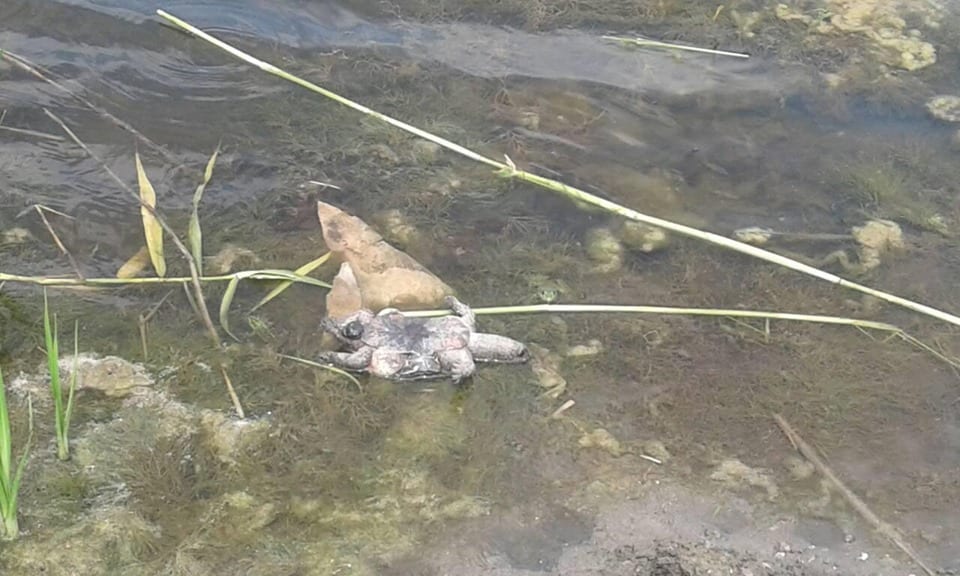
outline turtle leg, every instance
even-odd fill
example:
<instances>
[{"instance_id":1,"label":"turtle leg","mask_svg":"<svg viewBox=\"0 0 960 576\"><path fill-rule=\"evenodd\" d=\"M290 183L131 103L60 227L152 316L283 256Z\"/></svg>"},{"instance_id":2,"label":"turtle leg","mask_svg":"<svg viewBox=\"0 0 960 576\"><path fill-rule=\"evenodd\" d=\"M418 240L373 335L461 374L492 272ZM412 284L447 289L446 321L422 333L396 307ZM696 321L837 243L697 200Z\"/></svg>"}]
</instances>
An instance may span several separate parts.
<instances>
[{"instance_id":1,"label":"turtle leg","mask_svg":"<svg viewBox=\"0 0 960 576\"><path fill-rule=\"evenodd\" d=\"M475 362L469 349L459 349L457 350L448 350L443 352L438 355L443 372L448 375L455 383L459 383L465 378L472 376L476 368Z\"/></svg>"},{"instance_id":2,"label":"turtle leg","mask_svg":"<svg viewBox=\"0 0 960 576\"><path fill-rule=\"evenodd\" d=\"M474 313L470 307L463 303L453 296L449 295L444 298L444 304L450 308L455 314L461 318L463 322L467 325L471 332L476 330L476 318Z\"/></svg>"},{"instance_id":3,"label":"turtle leg","mask_svg":"<svg viewBox=\"0 0 960 576\"><path fill-rule=\"evenodd\" d=\"M339 333L339 324L335 321L329 317L323 317L320 321L320 326L323 331L329 332L335 335Z\"/></svg>"},{"instance_id":4,"label":"turtle leg","mask_svg":"<svg viewBox=\"0 0 960 576\"><path fill-rule=\"evenodd\" d=\"M374 349L370 347L365 347L350 353L335 352L331 351L321 352L318 356L318 361L322 363L328 364L342 369L359 372L363 372L367 370L373 355Z\"/></svg>"},{"instance_id":5,"label":"turtle leg","mask_svg":"<svg viewBox=\"0 0 960 576\"><path fill-rule=\"evenodd\" d=\"M494 334L473 332L470 336L469 349L474 359L479 362L520 363L526 362L529 358L529 352L524 344L510 338Z\"/></svg>"}]
</instances>

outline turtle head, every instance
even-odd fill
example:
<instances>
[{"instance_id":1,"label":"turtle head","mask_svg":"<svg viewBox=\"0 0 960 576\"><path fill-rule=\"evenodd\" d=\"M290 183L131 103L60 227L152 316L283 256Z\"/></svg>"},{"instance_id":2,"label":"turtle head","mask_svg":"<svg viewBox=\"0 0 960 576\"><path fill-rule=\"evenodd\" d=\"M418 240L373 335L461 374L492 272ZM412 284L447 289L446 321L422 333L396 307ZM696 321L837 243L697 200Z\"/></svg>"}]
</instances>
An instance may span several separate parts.
<instances>
[{"instance_id":1,"label":"turtle head","mask_svg":"<svg viewBox=\"0 0 960 576\"><path fill-rule=\"evenodd\" d=\"M349 340L358 340L363 337L364 329L364 325L362 321L358 319L355 319L342 325L340 328L340 335Z\"/></svg>"},{"instance_id":2,"label":"turtle head","mask_svg":"<svg viewBox=\"0 0 960 576\"><path fill-rule=\"evenodd\" d=\"M354 343L362 339L366 331L366 328L375 317L369 310L360 310L340 320L335 320L328 317L323 319L321 322L323 329L331 333L340 340L346 343Z\"/></svg>"}]
</instances>

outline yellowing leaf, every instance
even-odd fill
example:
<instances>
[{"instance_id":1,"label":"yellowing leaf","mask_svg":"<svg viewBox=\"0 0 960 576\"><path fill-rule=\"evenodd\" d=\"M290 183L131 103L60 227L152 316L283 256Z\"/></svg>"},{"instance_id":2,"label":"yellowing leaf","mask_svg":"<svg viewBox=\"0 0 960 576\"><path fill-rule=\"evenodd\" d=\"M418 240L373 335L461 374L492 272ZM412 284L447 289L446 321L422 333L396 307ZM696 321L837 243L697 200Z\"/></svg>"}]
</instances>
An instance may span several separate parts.
<instances>
[{"instance_id":1,"label":"yellowing leaf","mask_svg":"<svg viewBox=\"0 0 960 576\"><path fill-rule=\"evenodd\" d=\"M145 245L143 246L122 265L116 273L116 277L120 279L127 279L135 277L141 273L150 263L149 253Z\"/></svg>"},{"instance_id":2,"label":"yellowing leaf","mask_svg":"<svg viewBox=\"0 0 960 576\"><path fill-rule=\"evenodd\" d=\"M203 275L202 248L202 231L200 225L198 212L196 207L191 216L188 227L188 241L190 245L190 251L197 268L198 277Z\"/></svg>"},{"instance_id":3,"label":"yellowing leaf","mask_svg":"<svg viewBox=\"0 0 960 576\"><path fill-rule=\"evenodd\" d=\"M193 199L193 210L190 218L188 230L188 239L192 256L195 261L198 270L198 274L202 275L202 232L199 217L199 207L206 186L212 178L214 166L216 162L220 148L219 143L208 162L205 170L203 180L196 190Z\"/></svg>"},{"instance_id":4,"label":"yellowing leaf","mask_svg":"<svg viewBox=\"0 0 960 576\"><path fill-rule=\"evenodd\" d=\"M150 258L158 277L164 277L166 270L163 247L163 230L154 214L146 206L141 206L141 212L146 243ZM138 153L135 153L135 160L141 199L143 203L152 208L156 209L156 194L144 170Z\"/></svg>"},{"instance_id":5,"label":"yellowing leaf","mask_svg":"<svg viewBox=\"0 0 960 576\"><path fill-rule=\"evenodd\" d=\"M221 302L219 313L220 322L225 332L235 340L240 340L230 331L229 324L229 309L236 292L240 280L240 276L234 276L229 283Z\"/></svg>"}]
</instances>

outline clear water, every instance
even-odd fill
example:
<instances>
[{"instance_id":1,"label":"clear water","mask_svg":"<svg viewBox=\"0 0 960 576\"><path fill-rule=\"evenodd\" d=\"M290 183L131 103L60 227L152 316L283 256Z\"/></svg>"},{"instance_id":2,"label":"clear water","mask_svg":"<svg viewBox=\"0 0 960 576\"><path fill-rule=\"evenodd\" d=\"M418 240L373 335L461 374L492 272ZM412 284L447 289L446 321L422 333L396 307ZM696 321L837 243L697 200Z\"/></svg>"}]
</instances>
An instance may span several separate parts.
<instances>
[{"instance_id":1,"label":"clear water","mask_svg":"<svg viewBox=\"0 0 960 576\"><path fill-rule=\"evenodd\" d=\"M484 367L468 386L392 384L363 379L360 391L341 378L278 362L275 352L311 357L318 349L324 292L297 286L246 321L264 287L242 285L230 318L241 342L215 353L180 287L49 291L64 327L79 319L82 349L144 363L161 389L190 408L230 413L230 401L212 365L225 361L247 415L265 421L269 431L221 461L210 427L168 430L159 414L89 392L80 395L73 431L86 455L64 464L51 460L51 431L40 421L21 501L22 540L1 546L4 573L93 574L678 574L768 561L781 573L911 573L919 570L836 494L805 473L770 415L780 412L825 455L835 472L935 568L959 570L960 395L956 370L935 355L902 342L839 327L708 319L630 315L507 316L481 319L482 328L540 345L556 354L597 339L601 352L559 361L568 388L558 399L545 396L531 367ZM777 18L772 4L668 2L321 2L171 2L162 8L268 61L373 108L498 159L505 154L519 164L649 214L724 234L752 225L789 233L842 235L874 217L901 225L907 246L861 276L852 239L781 239L769 246L881 289L957 312L958 125L933 119L924 105L935 94L959 94L956 5L907 1L877 8L863 29L816 33L817 21ZM50 207L50 223L86 277L110 277L143 244L138 206L43 110L56 114L126 182L136 183L133 153L139 149L170 225L185 231L193 191L217 142L224 147L201 209L209 268L230 245L256 254L234 265L294 269L325 251L312 206L320 198L380 226L391 209L418 233L403 246L476 306L533 303L545 287L560 287L559 301L757 309L862 317L898 324L945 356L960 345L953 327L691 239L676 238L655 254L626 250L616 271L598 272L588 245L596 227L619 233L623 222L528 185L504 180L482 165L419 146L414 138L259 71L160 23L150 2L6 0L0 8L0 48L25 57L156 144L157 150L45 82L0 62L0 106L5 112L0 131L0 273L34 276L74 274L31 205ZM39 286L8 281L2 285L4 373L39 370ZM893 11L937 50L937 63L916 71L899 69L896 51L871 43L871 26L890 29ZM600 38L611 31L751 53L749 60L652 50L629 50ZM846 4L791 3L792 14L842 23ZM137 319L167 296L148 326L148 357L144 359ZM621 450L584 445L603 428L620 442ZM208 303L215 316L224 286L207 286ZM25 408L14 404L15 431L25 432ZM842 248L855 264L850 270L829 255ZM559 418L549 417L568 398L576 403ZM723 476L733 458L748 467Z\"/></svg>"}]
</instances>

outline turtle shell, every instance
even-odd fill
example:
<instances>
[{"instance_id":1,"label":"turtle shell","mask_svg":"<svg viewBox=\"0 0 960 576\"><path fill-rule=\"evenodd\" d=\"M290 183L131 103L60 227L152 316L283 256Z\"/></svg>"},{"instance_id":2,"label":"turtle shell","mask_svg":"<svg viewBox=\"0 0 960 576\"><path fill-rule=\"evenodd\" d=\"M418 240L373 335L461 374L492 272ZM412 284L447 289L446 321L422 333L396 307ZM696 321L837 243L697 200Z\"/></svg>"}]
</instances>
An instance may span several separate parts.
<instances>
[{"instance_id":1,"label":"turtle shell","mask_svg":"<svg viewBox=\"0 0 960 576\"><path fill-rule=\"evenodd\" d=\"M469 344L470 328L457 317L448 317L427 319L421 318L410 318L397 313L390 313L375 318L365 326L362 338L363 343L374 348L384 348L421 354L432 354L444 351L466 348Z\"/></svg>"}]
</instances>

